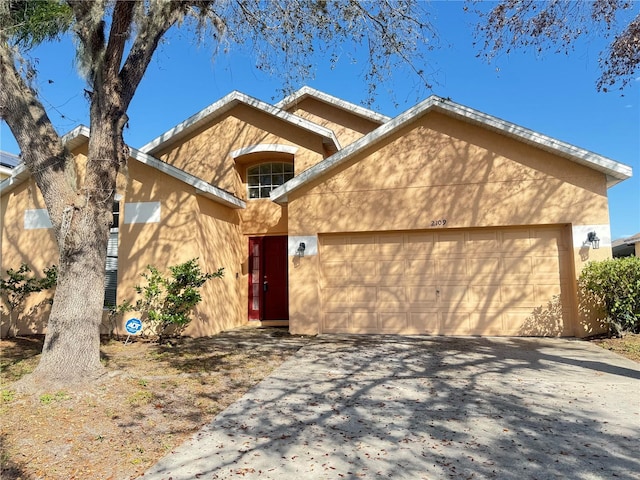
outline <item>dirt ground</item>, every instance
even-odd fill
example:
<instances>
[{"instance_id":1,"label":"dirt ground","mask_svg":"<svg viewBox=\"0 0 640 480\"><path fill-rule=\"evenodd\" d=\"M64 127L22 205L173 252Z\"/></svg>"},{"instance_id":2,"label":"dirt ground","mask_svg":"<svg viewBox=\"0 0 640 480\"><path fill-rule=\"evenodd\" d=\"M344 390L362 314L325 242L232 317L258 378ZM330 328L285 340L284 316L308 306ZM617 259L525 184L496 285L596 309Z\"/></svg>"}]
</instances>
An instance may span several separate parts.
<instances>
[{"instance_id":1,"label":"dirt ground","mask_svg":"<svg viewBox=\"0 0 640 480\"><path fill-rule=\"evenodd\" d=\"M12 383L36 367L43 339L35 337L1 340L0 366L2 371L0 447L2 480L33 479L124 479L137 477L175 446L182 442L261 380L301 347L311 342L314 338L290 336L285 329L268 328L264 329L238 329L209 338L183 339L175 346L161 346L146 342L137 342L124 345L122 341L105 341L101 349L104 364L110 373L106 382L81 394L62 391L47 393L36 397L19 394L12 390ZM597 339L594 343L640 362L640 335L628 335L622 339Z\"/></svg>"},{"instance_id":2,"label":"dirt ground","mask_svg":"<svg viewBox=\"0 0 640 480\"><path fill-rule=\"evenodd\" d=\"M207 338L181 340L176 346L161 346L146 342L137 342L124 345L122 341L106 341L101 348L103 362L110 373L107 381L89 391L80 394L61 391L51 392L35 397L18 394L11 389L11 383L36 367L42 344L42 337L8 339L0 341L2 377L2 388L0 402L0 455L2 480L33 479L119 479L135 478L175 446L182 442L266 376L311 339L289 335L286 329L248 329L235 330Z\"/></svg>"}]
</instances>

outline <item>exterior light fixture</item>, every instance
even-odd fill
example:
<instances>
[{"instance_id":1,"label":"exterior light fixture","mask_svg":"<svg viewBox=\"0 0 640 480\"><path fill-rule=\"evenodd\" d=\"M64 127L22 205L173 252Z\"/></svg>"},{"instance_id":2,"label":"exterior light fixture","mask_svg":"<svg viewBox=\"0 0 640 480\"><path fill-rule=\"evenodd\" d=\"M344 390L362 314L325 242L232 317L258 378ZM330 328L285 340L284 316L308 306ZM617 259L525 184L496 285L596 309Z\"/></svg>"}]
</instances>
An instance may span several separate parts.
<instances>
[{"instance_id":1,"label":"exterior light fixture","mask_svg":"<svg viewBox=\"0 0 640 480\"><path fill-rule=\"evenodd\" d=\"M596 232L594 231L593 231L588 233L587 238L587 243L591 245L593 249L599 249L600 240L597 236Z\"/></svg>"},{"instance_id":2,"label":"exterior light fixture","mask_svg":"<svg viewBox=\"0 0 640 480\"><path fill-rule=\"evenodd\" d=\"M296 256L300 257L304 257L304 253L306 248L306 246L304 242L300 242L296 252Z\"/></svg>"}]
</instances>

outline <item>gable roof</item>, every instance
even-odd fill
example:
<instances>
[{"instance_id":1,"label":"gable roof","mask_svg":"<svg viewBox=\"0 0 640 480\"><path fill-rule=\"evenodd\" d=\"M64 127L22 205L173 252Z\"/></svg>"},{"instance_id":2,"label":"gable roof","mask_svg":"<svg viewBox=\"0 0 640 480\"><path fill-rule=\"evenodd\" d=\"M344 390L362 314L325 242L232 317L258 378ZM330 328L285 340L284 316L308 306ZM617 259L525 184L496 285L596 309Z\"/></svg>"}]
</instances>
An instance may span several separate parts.
<instances>
[{"instance_id":1,"label":"gable roof","mask_svg":"<svg viewBox=\"0 0 640 480\"><path fill-rule=\"evenodd\" d=\"M396 132L430 112L435 111L487 129L552 153L604 173L607 179L608 188L630 177L632 173L631 167L600 155L495 117L437 96L433 95L338 152L315 165L272 191L270 197L273 202L284 203L288 202L288 195L330 171L364 150L381 142Z\"/></svg>"},{"instance_id":2,"label":"gable roof","mask_svg":"<svg viewBox=\"0 0 640 480\"><path fill-rule=\"evenodd\" d=\"M236 209L246 208L246 202L225 191L210 184L201 179L136 149L130 147L130 158L156 169L195 188L196 193L228 207ZM24 163L20 163L13 171L12 176L0 182L0 196L10 192L30 176L30 172ZM63 142L71 151L88 141L90 132L88 127L80 125L62 137Z\"/></svg>"},{"instance_id":3,"label":"gable roof","mask_svg":"<svg viewBox=\"0 0 640 480\"><path fill-rule=\"evenodd\" d=\"M240 104L245 105L284 121L295 127L305 130L322 137L324 144L328 146L330 150L337 151L341 148L338 140L333 131L259 100L239 92L234 91L152 140L140 148L141 152L153 154L185 137L195 130Z\"/></svg>"},{"instance_id":4,"label":"gable roof","mask_svg":"<svg viewBox=\"0 0 640 480\"><path fill-rule=\"evenodd\" d=\"M275 107L287 110L307 98L313 98L320 101L379 124L384 124L392 118L379 113L347 101L338 98L307 86L304 86L297 91L275 104Z\"/></svg>"}]
</instances>

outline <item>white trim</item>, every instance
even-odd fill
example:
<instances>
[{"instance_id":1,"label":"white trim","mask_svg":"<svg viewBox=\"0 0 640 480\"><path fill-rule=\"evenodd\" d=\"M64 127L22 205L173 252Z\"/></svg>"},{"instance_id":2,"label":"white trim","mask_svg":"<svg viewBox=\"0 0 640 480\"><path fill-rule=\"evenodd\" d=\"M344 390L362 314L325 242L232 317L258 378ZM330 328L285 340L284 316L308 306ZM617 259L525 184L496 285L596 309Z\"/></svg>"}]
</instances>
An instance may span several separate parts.
<instances>
[{"instance_id":1,"label":"white trim","mask_svg":"<svg viewBox=\"0 0 640 480\"><path fill-rule=\"evenodd\" d=\"M239 104L243 104L273 116L293 125L323 137L324 141L339 151L340 145L333 131L271 105L237 91L234 91L224 97L144 145L139 150L145 153L152 154L186 136L191 132Z\"/></svg>"},{"instance_id":2,"label":"white trim","mask_svg":"<svg viewBox=\"0 0 640 480\"><path fill-rule=\"evenodd\" d=\"M212 185L199 178L184 171L174 166L157 159L134 148L130 148L130 157L142 163L169 175L195 188L197 194L204 196L231 208L241 209L246 208L246 202L238 198L226 191Z\"/></svg>"},{"instance_id":3,"label":"white trim","mask_svg":"<svg viewBox=\"0 0 640 480\"><path fill-rule=\"evenodd\" d=\"M607 187L610 187L630 177L632 173L631 167L594 153L514 124L436 96L430 97L346 147L342 150L315 165L271 192L270 200L280 203L287 203L289 194L348 160L358 153L382 141L402 128L433 110L470 122L543 149L599 171L607 175Z\"/></svg>"},{"instance_id":4,"label":"white trim","mask_svg":"<svg viewBox=\"0 0 640 480\"><path fill-rule=\"evenodd\" d=\"M5 175L8 177L12 175L13 168L8 166L0 165L0 174Z\"/></svg>"},{"instance_id":5,"label":"white trim","mask_svg":"<svg viewBox=\"0 0 640 480\"><path fill-rule=\"evenodd\" d=\"M216 202L231 208L240 209L246 208L246 202L236 197L230 193L218 188L188 173L138 150L130 147L130 158L163 172L180 181L194 187L197 194L204 196ZM0 182L0 196L11 191L29 177L30 173L23 162L13 169L12 176ZM62 140L69 149L73 149L88 140L90 132L86 126L80 125L62 137Z\"/></svg>"},{"instance_id":6,"label":"white trim","mask_svg":"<svg viewBox=\"0 0 640 480\"><path fill-rule=\"evenodd\" d=\"M286 153L293 155L298 151L298 147L293 146L289 145L279 144L257 144L235 150L230 153L230 156L235 159L241 156L253 153L270 152Z\"/></svg>"},{"instance_id":7,"label":"white trim","mask_svg":"<svg viewBox=\"0 0 640 480\"><path fill-rule=\"evenodd\" d=\"M136 202L134 203L125 203L124 208L124 215L123 224L140 224L159 223L161 219L161 202Z\"/></svg>"},{"instance_id":8,"label":"white trim","mask_svg":"<svg viewBox=\"0 0 640 480\"><path fill-rule=\"evenodd\" d=\"M47 229L52 228L52 224L47 209L27 209L24 213L24 230L41 229Z\"/></svg>"},{"instance_id":9,"label":"white trim","mask_svg":"<svg viewBox=\"0 0 640 480\"><path fill-rule=\"evenodd\" d=\"M600 241L600 247L611 247L612 242L609 224L594 224L590 225L572 225L573 247L575 248L592 247L587 241L587 236L589 232L595 232Z\"/></svg>"},{"instance_id":10,"label":"white trim","mask_svg":"<svg viewBox=\"0 0 640 480\"><path fill-rule=\"evenodd\" d=\"M333 96L324 92L319 91L308 86L304 86L297 91L278 102L275 106L284 110L287 110L296 104L302 101L307 97L313 98L374 122L381 124L388 122L392 118L387 116L366 108Z\"/></svg>"},{"instance_id":11,"label":"white trim","mask_svg":"<svg viewBox=\"0 0 640 480\"><path fill-rule=\"evenodd\" d=\"M317 235L313 235L309 236L288 236L288 256L298 256L298 248L301 242L305 243L304 256L316 256L318 253L318 240Z\"/></svg>"}]
</instances>

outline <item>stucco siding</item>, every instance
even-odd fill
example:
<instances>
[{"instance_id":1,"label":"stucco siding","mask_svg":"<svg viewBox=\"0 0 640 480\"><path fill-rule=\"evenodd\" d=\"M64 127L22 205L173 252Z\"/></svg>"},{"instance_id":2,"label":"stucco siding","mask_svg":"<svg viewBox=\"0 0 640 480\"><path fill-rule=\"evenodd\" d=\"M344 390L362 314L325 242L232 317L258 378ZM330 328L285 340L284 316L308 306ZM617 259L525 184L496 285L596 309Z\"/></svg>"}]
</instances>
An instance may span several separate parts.
<instances>
[{"instance_id":1,"label":"stucco siding","mask_svg":"<svg viewBox=\"0 0 640 480\"><path fill-rule=\"evenodd\" d=\"M289 196L289 235L305 235L350 232L406 231L428 229L456 229L540 225L609 224L605 174L500 135L433 112L387 139L385 143L362 153L332 172L331 176L319 179ZM310 334L317 322L309 318L308 309L298 298L317 300L319 296L316 278L320 273L317 260L313 259L305 265L291 271L290 282L299 293L298 297L292 294L290 304L292 332ZM573 277L569 301L575 304L575 280L586 260L611 254L607 247L587 253L587 259L575 249L571 269ZM586 319L582 319L584 331L598 329Z\"/></svg>"},{"instance_id":2,"label":"stucco siding","mask_svg":"<svg viewBox=\"0 0 640 480\"><path fill-rule=\"evenodd\" d=\"M127 203L159 201L161 210L159 223L120 224L118 302L135 298L134 287L142 282L140 274L144 272L147 265L154 265L164 272L168 272L168 267L197 257L202 271L211 272L223 266L226 274L222 279L210 279L202 289L202 301L194 312L192 323L184 333L197 336L214 334L223 329L243 323L237 306L239 292L235 276L241 263L237 246L239 241L239 217L236 211L195 195L195 191L181 182L142 164L130 162L129 173L131 179L126 193L123 212L126 216Z\"/></svg>"},{"instance_id":3,"label":"stucco siding","mask_svg":"<svg viewBox=\"0 0 640 480\"><path fill-rule=\"evenodd\" d=\"M380 124L344 110L315 99L311 97L308 97L294 104L289 110L292 113L329 129L333 131L343 147L351 143L377 128Z\"/></svg>"},{"instance_id":4,"label":"stucco siding","mask_svg":"<svg viewBox=\"0 0 640 480\"><path fill-rule=\"evenodd\" d=\"M45 209L44 200L34 181L29 179L8 194L2 196L0 204L2 237L1 238L1 272L4 277L8 269L17 270L22 263L26 263L37 277L41 277L43 269L59 263L56 242L51 228L41 228L25 229L25 211ZM17 323L18 331L23 334L41 333L43 330L42 319L47 317L50 307L47 299L52 297L52 292L44 292L28 296L22 310L14 314L14 318L20 318ZM3 307L0 325L0 336L6 336L9 326L9 318Z\"/></svg>"},{"instance_id":5,"label":"stucco siding","mask_svg":"<svg viewBox=\"0 0 640 480\"><path fill-rule=\"evenodd\" d=\"M241 198L246 198L246 193L241 180L240 172L230 154L236 150L253 145L266 144L280 144L298 147L294 165L296 174L323 160L324 152L321 138L308 132L293 128L282 121L268 116L245 106L239 105L220 117L213 123L195 132L183 141L157 153L159 158Z\"/></svg>"}]
</instances>

